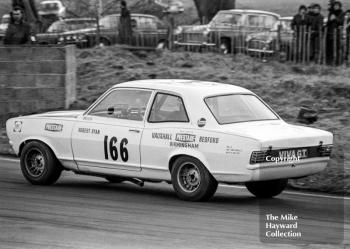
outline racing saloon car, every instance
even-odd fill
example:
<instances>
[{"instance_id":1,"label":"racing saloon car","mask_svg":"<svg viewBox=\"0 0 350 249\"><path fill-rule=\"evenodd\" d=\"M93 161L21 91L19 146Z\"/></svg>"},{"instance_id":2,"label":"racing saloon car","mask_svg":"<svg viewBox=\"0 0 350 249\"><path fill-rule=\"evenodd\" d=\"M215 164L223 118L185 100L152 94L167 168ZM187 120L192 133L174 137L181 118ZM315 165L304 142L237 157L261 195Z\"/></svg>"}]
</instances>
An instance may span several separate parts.
<instances>
[{"instance_id":1,"label":"racing saloon car","mask_svg":"<svg viewBox=\"0 0 350 249\"><path fill-rule=\"evenodd\" d=\"M170 182L180 199L192 201L201 201L210 199L216 191L219 183L226 184L244 183L250 192L260 198L274 197L282 192L290 178L298 178L317 173L325 169L330 159L333 141L333 135L329 132L307 127L292 125L285 122L259 97L247 89L227 84L186 80L145 80L118 84L111 88L86 110L54 112L19 117L7 120L6 127L10 143L20 159L21 170L24 176L30 183L38 185L47 185L55 183L63 170L69 170L79 174L103 177L114 183L130 181L141 185L145 182Z\"/></svg>"}]
</instances>

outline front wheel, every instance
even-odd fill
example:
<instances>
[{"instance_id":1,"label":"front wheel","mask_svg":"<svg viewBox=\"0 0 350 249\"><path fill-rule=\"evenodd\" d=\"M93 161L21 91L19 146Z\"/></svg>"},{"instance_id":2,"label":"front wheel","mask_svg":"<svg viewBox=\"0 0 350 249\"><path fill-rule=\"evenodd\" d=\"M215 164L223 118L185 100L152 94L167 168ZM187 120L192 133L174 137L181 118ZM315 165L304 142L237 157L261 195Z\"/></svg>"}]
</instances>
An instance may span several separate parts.
<instances>
[{"instance_id":1,"label":"front wheel","mask_svg":"<svg viewBox=\"0 0 350 249\"><path fill-rule=\"evenodd\" d=\"M57 181L60 176L63 169L58 160L55 156L51 149L46 145L40 142L31 142L25 145L21 154L20 163L22 172L24 176L28 181L34 185L49 185L53 184Z\"/></svg>"},{"instance_id":2,"label":"front wheel","mask_svg":"<svg viewBox=\"0 0 350 249\"><path fill-rule=\"evenodd\" d=\"M286 188L288 181L288 179L280 179L276 180L264 181L252 182L248 182L245 184L248 190L254 195L258 198L271 198L276 196L280 194Z\"/></svg>"},{"instance_id":3,"label":"front wheel","mask_svg":"<svg viewBox=\"0 0 350 249\"><path fill-rule=\"evenodd\" d=\"M218 184L216 180L199 160L188 156L184 156L177 159L173 165L171 175L172 179L173 187L176 193L180 199L188 201L205 201L210 199L215 193L217 189Z\"/></svg>"}]
</instances>

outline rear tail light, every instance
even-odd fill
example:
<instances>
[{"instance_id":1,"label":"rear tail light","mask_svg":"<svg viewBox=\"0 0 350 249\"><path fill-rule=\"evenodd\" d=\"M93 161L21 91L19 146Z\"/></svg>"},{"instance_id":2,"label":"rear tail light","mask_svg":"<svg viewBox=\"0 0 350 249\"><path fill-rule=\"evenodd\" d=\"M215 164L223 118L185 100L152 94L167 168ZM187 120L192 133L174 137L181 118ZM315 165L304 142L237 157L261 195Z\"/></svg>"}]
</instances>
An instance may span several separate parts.
<instances>
[{"instance_id":1,"label":"rear tail light","mask_svg":"<svg viewBox=\"0 0 350 249\"><path fill-rule=\"evenodd\" d=\"M318 150L319 156L324 157L328 157L330 156L332 151L333 145L320 145Z\"/></svg>"},{"instance_id":2,"label":"rear tail light","mask_svg":"<svg viewBox=\"0 0 350 249\"><path fill-rule=\"evenodd\" d=\"M266 162L266 158L268 154L268 152L266 151L256 151L252 152L250 160L250 164L254 164Z\"/></svg>"}]
</instances>

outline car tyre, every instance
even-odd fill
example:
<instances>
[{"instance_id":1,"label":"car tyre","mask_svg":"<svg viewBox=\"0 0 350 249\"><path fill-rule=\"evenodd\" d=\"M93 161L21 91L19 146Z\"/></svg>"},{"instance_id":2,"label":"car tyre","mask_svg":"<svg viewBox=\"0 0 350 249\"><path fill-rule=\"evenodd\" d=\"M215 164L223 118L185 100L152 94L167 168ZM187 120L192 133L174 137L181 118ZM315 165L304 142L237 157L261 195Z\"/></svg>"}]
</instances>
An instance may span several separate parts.
<instances>
[{"instance_id":1,"label":"car tyre","mask_svg":"<svg viewBox=\"0 0 350 249\"><path fill-rule=\"evenodd\" d=\"M104 178L106 179L106 180L111 183L123 183L121 182L125 181L125 179L121 177L109 176Z\"/></svg>"},{"instance_id":2,"label":"car tyre","mask_svg":"<svg viewBox=\"0 0 350 249\"><path fill-rule=\"evenodd\" d=\"M187 156L182 156L175 161L172 168L171 175L173 187L176 193L180 199L187 201L206 201L210 199L215 193L217 189L218 185L217 181L215 179L206 168L198 159Z\"/></svg>"},{"instance_id":3,"label":"car tyre","mask_svg":"<svg viewBox=\"0 0 350 249\"><path fill-rule=\"evenodd\" d=\"M59 178L61 174L63 169L57 158L49 147L43 143L34 141L29 143L25 145L21 154L20 160L21 168L22 173L29 182L34 185L50 185L55 183Z\"/></svg>"},{"instance_id":4,"label":"car tyre","mask_svg":"<svg viewBox=\"0 0 350 249\"><path fill-rule=\"evenodd\" d=\"M156 50L164 50L168 49L168 43L165 41L162 41L158 42L158 43L156 47Z\"/></svg>"},{"instance_id":5,"label":"car tyre","mask_svg":"<svg viewBox=\"0 0 350 249\"><path fill-rule=\"evenodd\" d=\"M288 179L277 179L279 180L262 181L252 182L248 182L245 184L248 190L254 195L258 198L271 198L276 196L280 194L286 187L288 183Z\"/></svg>"},{"instance_id":6,"label":"car tyre","mask_svg":"<svg viewBox=\"0 0 350 249\"><path fill-rule=\"evenodd\" d=\"M229 41L230 40L224 39L222 39L220 43L220 47L219 47L221 55L222 54L229 54L231 51L231 45Z\"/></svg>"}]
</instances>

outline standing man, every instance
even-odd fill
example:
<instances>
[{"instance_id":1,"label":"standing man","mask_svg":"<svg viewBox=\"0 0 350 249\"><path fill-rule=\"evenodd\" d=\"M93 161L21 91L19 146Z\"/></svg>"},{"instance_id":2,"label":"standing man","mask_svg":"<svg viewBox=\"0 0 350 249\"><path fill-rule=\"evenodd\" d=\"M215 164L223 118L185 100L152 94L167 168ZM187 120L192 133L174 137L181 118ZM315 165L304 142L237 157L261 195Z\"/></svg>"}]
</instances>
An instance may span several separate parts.
<instances>
[{"instance_id":1,"label":"standing man","mask_svg":"<svg viewBox=\"0 0 350 249\"><path fill-rule=\"evenodd\" d=\"M330 10L328 18L327 27L327 47L326 45L327 50L326 55L328 64L336 64L336 65L340 63L341 45L341 37L342 31L340 28L344 23L344 15L341 2L335 1L333 4L333 8Z\"/></svg>"},{"instance_id":2,"label":"standing man","mask_svg":"<svg viewBox=\"0 0 350 249\"><path fill-rule=\"evenodd\" d=\"M126 1L124 0L122 0L120 5L121 11L120 17L119 32L119 39L121 44L127 44L131 45L132 39L132 31L131 16L130 12L127 7Z\"/></svg>"},{"instance_id":3,"label":"standing man","mask_svg":"<svg viewBox=\"0 0 350 249\"><path fill-rule=\"evenodd\" d=\"M5 35L3 42L6 45L19 45L26 44L30 42L31 30L31 28L29 24L24 21L24 13L23 9L19 6L15 6L11 12L10 15L10 22Z\"/></svg>"},{"instance_id":4,"label":"standing man","mask_svg":"<svg viewBox=\"0 0 350 249\"><path fill-rule=\"evenodd\" d=\"M302 61L302 55L304 54L305 48L306 45L304 40L305 36L305 32L307 32L307 9L305 5L301 5L299 8L298 12L299 13L294 16L291 24L291 28L294 32L295 48L296 50L294 54L295 54L296 58L295 58L297 62Z\"/></svg>"},{"instance_id":5,"label":"standing man","mask_svg":"<svg viewBox=\"0 0 350 249\"><path fill-rule=\"evenodd\" d=\"M311 31L310 45L311 49L310 55L310 59L315 61L317 63L320 58L320 56L321 40L324 21L324 17L321 13L321 6L318 4L314 4L312 8L312 14L311 12L308 18L308 23L310 27Z\"/></svg>"}]
</instances>

